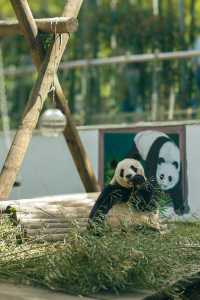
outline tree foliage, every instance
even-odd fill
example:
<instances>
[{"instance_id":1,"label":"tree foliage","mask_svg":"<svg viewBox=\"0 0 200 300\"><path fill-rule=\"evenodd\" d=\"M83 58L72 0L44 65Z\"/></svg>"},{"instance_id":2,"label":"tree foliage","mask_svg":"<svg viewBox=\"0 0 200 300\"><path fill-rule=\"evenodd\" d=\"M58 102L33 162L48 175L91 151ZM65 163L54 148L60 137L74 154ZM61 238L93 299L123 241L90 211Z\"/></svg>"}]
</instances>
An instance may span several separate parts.
<instances>
[{"instance_id":1,"label":"tree foliage","mask_svg":"<svg viewBox=\"0 0 200 300\"><path fill-rule=\"evenodd\" d=\"M198 35L199 25L200 3L196 0L184 0L184 15L180 15L179 5L181 1L175 0L159 0L159 15L153 15L152 1L146 0L85 0L79 19L79 31L72 36L70 46L63 57L65 61L70 60L107 57L132 53L136 54L147 53L157 51L164 52L190 49ZM150 109L152 93L152 75L155 69L155 63L104 66L100 68L79 69L60 72L61 80L65 91L69 99L70 106L73 112L87 124L95 122L97 114L104 113L117 117L120 112L142 112ZM176 104L178 108L185 108L193 98L198 99L198 92L193 65L190 59L183 61L167 61L157 64L159 104L165 111L168 107L168 102L171 86L176 90ZM6 77L6 84L10 113L14 126L16 126L25 104L36 74L14 78ZM21 36L11 37L2 39L5 68L9 66L20 67L26 65L31 66L31 60L27 44ZM36 1L30 0L29 2L35 17L59 16L62 11L63 1ZM9 1L0 0L1 10L0 14L2 19L13 17L14 15ZM184 32L181 28L181 22L184 27ZM47 39L43 35L43 40Z\"/></svg>"}]
</instances>

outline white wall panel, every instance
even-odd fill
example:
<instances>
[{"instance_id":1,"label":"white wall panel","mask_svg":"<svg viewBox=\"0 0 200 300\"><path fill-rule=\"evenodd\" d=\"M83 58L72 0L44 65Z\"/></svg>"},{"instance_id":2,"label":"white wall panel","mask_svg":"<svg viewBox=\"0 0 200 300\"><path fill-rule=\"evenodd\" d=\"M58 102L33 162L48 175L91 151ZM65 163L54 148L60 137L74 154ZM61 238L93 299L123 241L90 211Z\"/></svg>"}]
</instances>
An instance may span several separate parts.
<instances>
[{"instance_id":1,"label":"white wall panel","mask_svg":"<svg viewBox=\"0 0 200 300\"><path fill-rule=\"evenodd\" d=\"M188 199L189 205L191 209L191 214L198 215L200 216L200 125L187 125L186 128L186 149L187 165L187 169L188 191Z\"/></svg>"},{"instance_id":2,"label":"white wall panel","mask_svg":"<svg viewBox=\"0 0 200 300\"><path fill-rule=\"evenodd\" d=\"M38 197L48 195L52 195L84 192L84 188L78 174L70 153L65 141L62 135L57 137L45 137L37 134L33 136L31 143L24 160L21 172L21 187L15 187L11 195L11 199L28 198ZM87 152L92 162L96 176L98 173L98 130L80 130L80 135ZM5 150L3 137L1 134L0 139L0 166L2 167L6 154L6 150Z\"/></svg>"}]
</instances>

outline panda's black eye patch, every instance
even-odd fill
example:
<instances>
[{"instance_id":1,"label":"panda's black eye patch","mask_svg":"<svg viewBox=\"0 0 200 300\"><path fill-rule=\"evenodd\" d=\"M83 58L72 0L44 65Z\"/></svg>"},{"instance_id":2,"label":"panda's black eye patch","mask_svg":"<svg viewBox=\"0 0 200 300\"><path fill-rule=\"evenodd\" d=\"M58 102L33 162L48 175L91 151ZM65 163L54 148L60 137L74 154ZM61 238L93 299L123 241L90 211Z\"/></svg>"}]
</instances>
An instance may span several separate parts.
<instances>
[{"instance_id":1,"label":"panda's black eye patch","mask_svg":"<svg viewBox=\"0 0 200 300\"><path fill-rule=\"evenodd\" d=\"M173 164L174 165L177 170L178 168L178 162L174 161Z\"/></svg>"},{"instance_id":2,"label":"panda's black eye patch","mask_svg":"<svg viewBox=\"0 0 200 300\"><path fill-rule=\"evenodd\" d=\"M165 176L163 175L165 174L161 174L160 177L161 180L163 180Z\"/></svg>"},{"instance_id":3,"label":"panda's black eye patch","mask_svg":"<svg viewBox=\"0 0 200 300\"><path fill-rule=\"evenodd\" d=\"M132 165L130 168L135 172L139 171L138 170L135 166Z\"/></svg>"},{"instance_id":4,"label":"panda's black eye patch","mask_svg":"<svg viewBox=\"0 0 200 300\"><path fill-rule=\"evenodd\" d=\"M120 172L120 177L124 177L124 169L121 169Z\"/></svg>"},{"instance_id":5,"label":"panda's black eye patch","mask_svg":"<svg viewBox=\"0 0 200 300\"><path fill-rule=\"evenodd\" d=\"M160 157L158 160L158 164L161 164L165 162L164 158Z\"/></svg>"}]
</instances>

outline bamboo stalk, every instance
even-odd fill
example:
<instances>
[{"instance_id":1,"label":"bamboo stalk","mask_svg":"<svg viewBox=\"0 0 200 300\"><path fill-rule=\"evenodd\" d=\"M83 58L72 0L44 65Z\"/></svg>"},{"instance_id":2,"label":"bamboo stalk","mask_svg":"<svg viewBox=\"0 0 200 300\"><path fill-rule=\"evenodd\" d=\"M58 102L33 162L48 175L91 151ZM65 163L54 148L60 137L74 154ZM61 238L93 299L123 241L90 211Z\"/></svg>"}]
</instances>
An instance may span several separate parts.
<instances>
[{"instance_id":1,"label":"bamboo stalk","mask_svg":"<svg viewBox=\"0 0 200 300\"><path fill-rule=\"evenodd\" d=\"M37 238L37 240L41 240L41 241L45 240L49 242L53 242L62 241L66 239L67 238L67 234L59 233L55 234L48 234L41 236L39 235Z\"/></svg>"},{"instance_id":2,"label":"bamboo stalk","mask_svg":"<svg viewBox=\"0 0 200 300\"><path fill-rule=\"evenodd\" d=\"M66 218L56 218L58 219L52 218L42 218L36 219L26 218L24 215L21 219L25 225L29 226L37 226L41 227L42 224L48 224L48 226L53 227L57 225L58 223L58 226L64 227L65 225L70 223L73 222L73 219L68 218L66 221ZM81 218L80 217L79 222L84 222L88 220L88 218ZM20 220L20 216L19 214L19 218Z\"/></svg>"},{"instance_id":3,"label":"bamboo stalk","mask_svg":"<svg viewBox=\"0 0 200 300\"><path fill-rule=\"evenodd\" d=\"M42 207L47 205L49 206L53 205L68 206L72 206L78 207L86 205L92 205L95 199L97 199L99 195L99 193L92 193L86 194L88 193L84 193L82 194L72 194L52 196L41 197L30 199L29 199L7 200L3 202L0 202L0 210L5 210L7 206L14 206L16 209L20 209L24 207L26 208L29 207L33 207L37 205Z\"/></svg>"},{"instance_id":4,"label":"bamboo stalk","mask_svg":"<svg viewBox=\"0 0 200 300\"><path fill-rule=\"evenodd\" d=\"M78 22L76 18L74 18L68 17L70 18L62 17L57 17L55 18L51 18L35 19L35 21L37 25L39 31L49 33L55 33L55 31L58 33L72 33L76 31L78 27ZM14 20L15 21L0 21L0 37L2 37L7 36L5 37L12 36L18 34L23 34L23 32L20 27L20 25L18 21Z\"/></svg>"},{"instance_id":5,"label":"bamboo stalk","mask_svg":"<svg viewBox=\"0 0 200 300\"><path fill-rule=\"evenodd\" d=\"M63 234L61 233L65 234L71 230L72 230L72 226L71 229L68 225L68 227L62 228L26 228L26 233L31 236L34 235L41 235L45 234L43 235L56 234Z\"/></svg>"},{"instance_id":6,"label":"bamboo stalk","mask_svg":"<svg viewBox=\"0 0 200 300\"><path fill-rule=\"evenodd\" d=\"M62 34L62 39L56 34L55 39L50 46L39 73L38 78L33 88L29 98L28 104L18 130L17 131L0 175L0 199L5 199L9 196L18 173L22 164L23 160L31 139L32 133L36 125L45 100L46 99L54 78L56 72L64 51L69 39L69 34ZM19 19L20 25L28 35L33 30L28 25L27 18L24 22L23 18L24 12L23 8L29 4L24 0L11 0L12 5L17 11L17 16ZM80 8L83 0L69 0L65 7L63 17L77 17ZM37 33L37 26L35 31Z\"/></svg>"},{"instance_id":7,"label":"bamboo stalk","mask_svg":"<svg viewBox=\"0 0 200 300\"><path fill-rule=\"evenodd\" d=\"M73 220L70 221L66 220L65 224L64 222L59 222L59 219L58 221L53 223L51 222L34 222L34 220L31 222L24 222L24 220L23 219L23 224L25 228L30 229L48 228L48 229L52 228L50 229L57 228L55 229L64 228L69 228L70 224L72 227L73 223ZM80 225L84 225L88 223L88 218L80 219L78 219L78 221L76 217L76 224L77 222Z\"/></svg>"},{"instance_id":8,"label":"bamboo stalk","mask_svg":"<svg viewBox=\"0 0 200 300\"><path fill-rule=\"evenodd\" d=\"M72 206L68 207L64 207L59 205L59 204L53 206L49 206L47 205L42 207L38 207L36 204L34 207L27 207L20 208L20 206L17 210L20 214L20 212L24 214L27 213L27 214L31 213L30 214L50 215L54 216L53 215L57 216L59 214L64 216L71 213L74 214L81 215L85 215L87 218L88 213L88 209L91 209L94 204L94 202L90 204L87 203L81 207Z\"/></svg>"},{"instance_id":9,"label":"bamboo stalk","mask_svg":"<svg viewBox=\"0 0 200 300\"><path fill-rule=\"evenodd\" d=\"M173 120L174 116L175 108L175 92L173 86L170 90L169 103L168 118L168 120Z\"/></svg>"}]
</instances>

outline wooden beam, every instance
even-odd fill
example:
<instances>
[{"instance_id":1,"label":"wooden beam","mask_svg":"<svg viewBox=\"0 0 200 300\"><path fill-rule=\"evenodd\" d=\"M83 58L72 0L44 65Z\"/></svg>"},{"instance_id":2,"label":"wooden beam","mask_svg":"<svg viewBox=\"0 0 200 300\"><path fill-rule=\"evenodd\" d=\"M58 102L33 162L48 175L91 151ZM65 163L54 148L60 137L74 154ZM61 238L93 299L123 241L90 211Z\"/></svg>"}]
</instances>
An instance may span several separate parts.
<instances>
[{"instance_id":1,"label":"wooden beam","mask_svg":"<svg viewBox=\"0 0 200 300\"><path fill-rule=\"evenodd\" d=\"M76 18L70 18L72 17L67 18L63 17L59 17L57 18L51 18L35 19L35 21L39 31L49 33L72 33L76 31L78 27L78 22ZM23 31L21 30L19 22L14 20L15 21L0 21L0 37L7 36L12 36L18 34L23 34Z\"/></svg>"},{"instance_id":2,"label":"wooden beam","mask_svg":"<svg viewBox=\"0 0 200 300\"><path fill-rule=\"evenodd\" d=\"M66 141L71 152L71 154L81 179L85 188L86 192L96 192L100 189L93 170L92 165L87 155L77 129L69 108L67 101L65 97L62 89L59 82L57 75L55 74L54 80L55 88L55 99L58 107L65 115L67 119L67 124L65 128L63 133ZM30 47L33 61L39 71L44 59L44 55L41 44L38 38L38 31L37 26L30 9L27 1L19 1L11 0L12 5L19 20L26 39Z\"/></svg>"},{"instance_id":3,"label":"wooden beam","mask_svg":"<svg viewBox=\"0 0 200 300\"><path fill-rule=\"evenodd\" d=\"M200 51L194 50L189 50L185 51L179 51L159 53L155 58L155 54L146 54L126 55L95 59L84 59L65 62L61 63L58 70L66 70L82 68L100 67L108 65L126 64L133 63L146 63L154 61L157 59L158 61L171 60L179 60L196 58L200 58ZM31 74L35 71L33 66L25 66L14 68L16 67L11 66L3 70L6 76L21 76L27 74Z\"/></svg>"},{"instance_id":4,"label":"wooden beam","mask_svg":"<svg viewBox=\"0 0 200 300\"><path fill-rule=\"evenodd\" d=\"M65 70L80 68L97 67L109 65L123 64L136 63L134 64L140 63L144 63L151 62L156 60L158 61L179 60L186 59L199 58L200 56L200 51L196 50L188 50L184 51L179 51L155 53L137 54L130 54L118 56L109 57L101 58L74 60L76 61L63 62L60 66L60 69ZM24 71L23 69L22 72Z\"/></svg>"},{"instance_id":5,"label":"wooden beam","mask_svg":"<svg viewBox=\"0 0 200 300\"><path fill-rule=\"evenodd\" d=\"M31 139L32 133L38 121L40 113L43 107L44 102L47 96L54 79L54 77L66 46L69 40L69 34L62 34L62 38L57 34L54 41L51 44L41 67L35 86L34 86L30 95L29 100L19 127L13 140L13 142L0 175L0 199L6 199L9 195L18 173L22 164L23 160ZM65 7L63 15L65 17L77 17L83 0L69 0ZM23 20L23 7L27 2L24 0L11 0L13 7L19 8L18 12L20 16L19 21ZM27 32L31 29L28 27ZM24 30L25 33L26 26ZM20 13L21 10L22 16Z\"/></svg>"}]
</instances>

